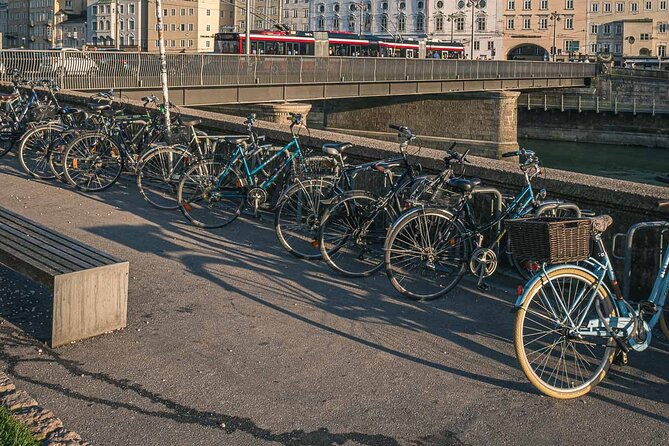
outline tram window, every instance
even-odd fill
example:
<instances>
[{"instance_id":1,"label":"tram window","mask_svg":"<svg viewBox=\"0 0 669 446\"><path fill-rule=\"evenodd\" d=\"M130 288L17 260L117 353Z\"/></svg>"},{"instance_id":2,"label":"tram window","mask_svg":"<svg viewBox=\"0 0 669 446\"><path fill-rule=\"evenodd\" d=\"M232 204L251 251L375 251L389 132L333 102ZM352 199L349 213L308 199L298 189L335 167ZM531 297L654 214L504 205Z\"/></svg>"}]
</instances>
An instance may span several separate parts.
<instances>
[{"instance_id":1,"label":"tram window","mask_svg":"<svg viewBox=\"0 0 669 446\"><path fill-rule=\"evenodd\" d=\"M218 44L219 52L225 54L239 54L239 43L236 41L218 41L217 44Z\"/></svg>"}]
</instances>

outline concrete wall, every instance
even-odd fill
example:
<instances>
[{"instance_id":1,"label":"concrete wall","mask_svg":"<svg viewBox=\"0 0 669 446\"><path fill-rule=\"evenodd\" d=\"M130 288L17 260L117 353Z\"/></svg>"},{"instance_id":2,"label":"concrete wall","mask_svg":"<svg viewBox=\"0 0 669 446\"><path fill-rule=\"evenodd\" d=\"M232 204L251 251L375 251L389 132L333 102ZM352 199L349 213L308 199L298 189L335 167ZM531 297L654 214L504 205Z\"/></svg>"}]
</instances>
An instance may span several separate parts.
<instances>
[{"instance_id":1,"label":"concrete wall","mask_svg":"<svg viewBox=\"0 0 669 446\"><path fill-rule=\"evenodd\" d=\"M654 100L658 103L665 103L669 102L669 72L658 73L650 72L643 72L646 70L627 70L614 68L609 70L608 74L602 74L593 80L593 85L596 89L598 95L602 98L613 98L617 97L622 100L626 100L631 102L634 97L640 102L650 103Z\"/></svg>"},{"instance_id":2,"label":"concrete wall","mask_svg":"<svg viewBox=\"0 0 669 446\"><path fill-rule=\"evenodd\" d=\"M609 236L618 232L626 232L631 224L644 221L669 220L669 212L657 209L657 199L669 200L669 188L612 179L546 168L545 174L536 180L535 186L547 189L549 197L560 198L576 203L585 208L612 215L614 219L614 226L608 231ZM379 159L398 155L398 142L384 141L314 129L303 142L316 148L327 142L350 142L354 144L351 154L363 159ZM509 192L516 192L522 187L523 178L517 165L511 162L471 156L472 164L467 166L466 176L481 178L486 186L493 186ZM202 126L213 129L220 133L235 133L244 134L246 130L242 118L213 112L184 108L180 109L184 116L192 116L202 119ZM653 239L639 239L639 246L642 257L635 267L633 289L647 287L653 272L651 266L654 262ZM412 162L419 162L427 171L438 171L443 169L443 151L423 148L418 155L412 157ZM287 142L291 137L286 125L259 121L258 126L261 133L276 142ZM63 101L84 103L88 102L88 94L68 92L63 94ZM136 101L130 101L130 106L139 108L141 104Z\"/></svg>"},{"instance_id":3,"label":"concrete wall","mask_svg":"<svg viewBox=\"0 0 669 446\"><path fill-rule=\"evenodd\" d=\"M669 115L661 115L621 113L586 111L580 112L573 110L560 111L555 109L546 111L539 109L528 110L520 106L519 110L518 123L518 137L525 138L624 145L634 145L669 148Z\"/></svg>"},{"instance_id":4,"label":"concrete wall","mask_svg":"<svg viewBox=\"0 0 669 446\"><path fill-rule=\"evenodd\" d=\"M518 116L517 101L519 94L515 92L491 92L479 93L432 95L420 97L398 97L334 100L326 101L323 107L324 127L331 129L364 130L368 131L387 132L389 124L406 125L419 134L448 138L472 149L474 154L497 159L502 152L517 150L517 120Z\"/></svg>"}]
</instances>

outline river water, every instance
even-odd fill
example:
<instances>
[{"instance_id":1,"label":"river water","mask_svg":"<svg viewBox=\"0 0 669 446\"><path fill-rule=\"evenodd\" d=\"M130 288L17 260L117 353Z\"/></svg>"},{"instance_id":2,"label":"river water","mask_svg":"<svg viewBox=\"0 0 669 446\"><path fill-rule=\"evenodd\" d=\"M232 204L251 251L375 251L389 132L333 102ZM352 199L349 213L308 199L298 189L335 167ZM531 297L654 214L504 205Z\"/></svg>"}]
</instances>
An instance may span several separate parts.
<instances>
[{"instance_id":1,"label":"river water","mask_svg":"<svg viewBox=\"0 0 669 446\"><path fill-rule=\"evenodd\" d=\"M571 171L612 178L659 185L654 179L659 174L669 175L669 148L652 148L637 146L624 146L528 139L519 139L521 147L534 150L542 161L545 167Z\"/></svg>"}]
</instances>

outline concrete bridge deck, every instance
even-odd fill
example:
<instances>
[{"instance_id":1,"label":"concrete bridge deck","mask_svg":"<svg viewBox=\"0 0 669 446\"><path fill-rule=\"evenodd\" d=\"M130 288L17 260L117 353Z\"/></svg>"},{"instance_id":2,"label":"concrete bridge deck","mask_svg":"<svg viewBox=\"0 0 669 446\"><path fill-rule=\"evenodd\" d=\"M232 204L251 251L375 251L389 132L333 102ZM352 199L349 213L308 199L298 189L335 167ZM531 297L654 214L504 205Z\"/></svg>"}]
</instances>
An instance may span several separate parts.
<instances>
[{"instance_id":1,"label":"concrete bridge deck","mask_svg":"<svg viewBox=\"0 0 669 446\"><path fill-rule=\"evenodd\" d=\"M535 62L527 61L485 61L426 59L326 57L298 56L243 56L212 54L168 54L167 59L169 84L172 92L172 102L181 105L203 105L311 100L354 97L419 95L441 93L477 91L522 90L585 86L597 73L597 66L592 64ZM0 58L6 69L17 68L28 76L41 77L55 77L63 89L89 91L114 88L135 99L147 94L160 91L160 62L157 54L139 53L88 52L84 58L79 54L32 51L7 51L0 51Z\"/></svg>"},{"instance_id":2,"label":"concrete bridge deck","mask_svg":"<svg viewBox=\"0 0 669 446\"><path fill-rule=\"evenodd\" d=\"M612 367L610 377L584 399L563 403L537 395L516 364L512 345L514 282L495 282L489 294L482 294L468 281L448 298L424 305L398 299L382 274L359 282L333 277L325 264L300 261L286 254L277 244L270 219L261 222L240 220L231 226L207 233L187 225L180 214L153 210L144 204L131 178L124 178L111 191L87 197L57 184L31 181L18 171L16 157L12 153L0 162L1 205L131 262L128 329L51 351L30 337L40 326L40 294L31 284L0 268L1 316L23 327L0 323L0 364L18 385L57 414L67 425L97 446L172 445L399 446L583 444L599 445L619 443L621 435L637 444L649 445L669 443L666 363L669 344L660 340L650 352L632 356L628 368ZM626 420L625 432L611 428L611 420Z\"/></svg>"}]
</instances>

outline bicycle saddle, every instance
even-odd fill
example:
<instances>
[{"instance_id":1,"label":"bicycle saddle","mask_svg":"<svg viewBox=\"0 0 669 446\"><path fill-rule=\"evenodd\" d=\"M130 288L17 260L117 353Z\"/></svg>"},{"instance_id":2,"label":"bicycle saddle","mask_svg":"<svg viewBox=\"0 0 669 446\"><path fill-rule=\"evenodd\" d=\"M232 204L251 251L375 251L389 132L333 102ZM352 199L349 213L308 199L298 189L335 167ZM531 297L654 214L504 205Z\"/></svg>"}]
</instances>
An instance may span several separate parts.
<instances>
[{"instance_id":1,"label":"bicycle saddle","mask_svg":"<svg viewBox=\"0 0 669 446\"><path fill-rule=\"evenodd\" d=\"M322 150L325 154L333 156L337 156L354 146L352 143L344 142L346 143L327 143L322 145Z\"/></svg>"},{"instance_id":2,"label":"bicycle saddle","mask_svg":"<svg viewBox=\"0 0 669 446\"><path fill-rule=\"evenodd\" d=\"M592 227L593 231L600 233L604 232L613 224L613 220L611 216L607 215L599 215L591 218Z\"/></svg>"},{"instance_id":3,"label":"bicycle saddle","mask_svg":"<svg viewBox=\"0 0 669 446\"><path fill-rule=\"evenodd\" d=\"M249 136L237 136L233 137L226 137L224 138L227 143L237 146L238 145L249 140Z\"/></svg>"},{"instance_id":4,"label":"bicycle saddle","mask_svg":"<svg viewBox=\"0 0 669 446\"><path fill-rule=\"evenodd\" d=\"M16 93L12 93L10 94L0 94L0 101L6 101L14 99L20 96Z\"/></svg>"},{"instance_id":5,"label":"bicycle saddle","mask_svg":"<svg viewBox=\"0 0 669 446\"><path fill-rule=\"evenodd\" d=\"M388 170L402 166L402 162L399 160L386 161L384 160L385 161L381 161L374 163L371 167L371 168L380 172L384 172Z\"/></svg>"},{"instance_id":6,"label":"bicycle saddle","mask_svg":"<svg viewBox=\"0 0 669 446\"><path fill-rule=\"evenodd\" d=\"M192 119L187 119L179 118L179 123L184 126L189 127L193 127L198 125L202 123L201 119L194 118Z\"/></svg>"},{"instance_id":7,"label":"bicycle saddle","mask_svg":"<svg viewBox=\"0 0 669 446\"><path fill-rule=\"evenodd\" d=\"M448 186L453 187L451 188L457 189L464 192L471 192L475 188L481 185L481 180L477 178L468 179L460 178L452 178L447 181Z\"/></svg>"},{"instance_id":8,"label":"bicycle saddle","mask_svg":"<svg viewBox=\"0 0 669 446\"><path fill-rule=\"evenodd\" d=\"M96 111L100 111L108 109L112 106L111 105L107 103L90 103L87 105L91 110Z\"/></svg>"},{"instance_id":9,"label":"bicycle saddle","mask_svg":"<svg viewBox=\"0 0 669 446\"><path fill-rule=\"evenodd\" d=\"M56 113L59 115L66 115L73 114L81 112L81 110L76 108L69 107L66 107L58 109Z\"/></svg>"}]
</instances>

